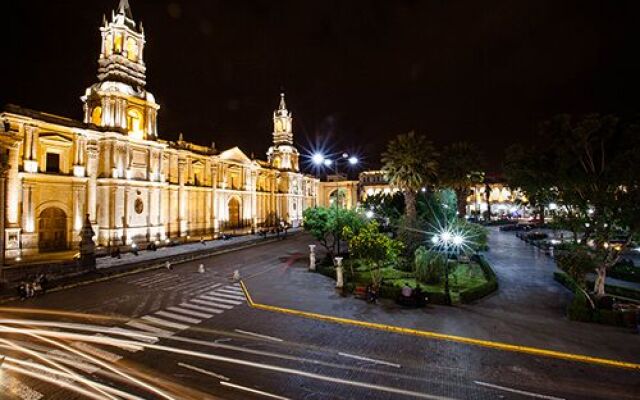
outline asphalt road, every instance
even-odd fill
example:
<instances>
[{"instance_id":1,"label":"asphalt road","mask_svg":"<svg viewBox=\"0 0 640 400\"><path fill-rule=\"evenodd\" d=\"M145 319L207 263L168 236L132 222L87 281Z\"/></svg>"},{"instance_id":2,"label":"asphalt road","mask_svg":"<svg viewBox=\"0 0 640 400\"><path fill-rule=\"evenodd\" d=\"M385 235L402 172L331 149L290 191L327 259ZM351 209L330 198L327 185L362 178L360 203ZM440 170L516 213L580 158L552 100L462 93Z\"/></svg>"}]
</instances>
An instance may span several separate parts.
<instances>
[{"instance_id":1,"label":"asphalt road","mask_svg":"<svg viewBox=\"0 0 640 400\"><path fill-rule=\"evenodd\" d=\"M308 237L297 237L176 266L172 271L158 270L124 277L49 294L39 298L0 307L0 354L6 355L0 374L0 399L150 398L201 399L494 399L640 399L640 372L611 368L384 332L253 309L246 304L242 290L229 280L234 269L238 269L244 277L273 273L284 268L303 268L304 259L296 261L307 249ZM197 271L202 261L207 271L201 275Z\"/></svg>"}]
</instances>

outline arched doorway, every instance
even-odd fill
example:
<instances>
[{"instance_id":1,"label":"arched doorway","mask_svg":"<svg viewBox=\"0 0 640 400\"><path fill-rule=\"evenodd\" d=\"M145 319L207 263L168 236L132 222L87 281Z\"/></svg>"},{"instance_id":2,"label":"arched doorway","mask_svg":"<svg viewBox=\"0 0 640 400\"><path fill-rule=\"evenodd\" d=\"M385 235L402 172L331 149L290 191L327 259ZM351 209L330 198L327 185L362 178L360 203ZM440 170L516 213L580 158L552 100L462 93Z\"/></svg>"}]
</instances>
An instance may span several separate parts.
<instances>
[{"instance_id":1,"label":"arched doorway","mask_svg":"<svg viewBox=\"0 0 640 400\"><path fill-rule=\"evenodd\" d=\"M233 197L228 201L228 213L229 217L228 224L230 228L235 228L240 226L240 202L237 198Z\"/></svg>"},{"instance_id":2,"label":"arched doorway","mask_svg":"<svg viewBox=\"0 0 640 400\"><path fill-rule=\"evenodd\" d=\"M38 229L39 227L39 236L38 245L41 252L65 250L67 249L67 217L64 211L56 207L49 207L42 211L39 216Z\"/></svg>"},{"instance_id":3,"label":"arched doorway","mask_svg":"<svg viewBox=\"0 0 640 400\"><path fill-rule=\"evenodd\" d=\"M347 191L343 188L338 188L331 192L329 196L329 200L330 206L341 208L345 208L346 206Z\"/></svg>"}]
</instances>

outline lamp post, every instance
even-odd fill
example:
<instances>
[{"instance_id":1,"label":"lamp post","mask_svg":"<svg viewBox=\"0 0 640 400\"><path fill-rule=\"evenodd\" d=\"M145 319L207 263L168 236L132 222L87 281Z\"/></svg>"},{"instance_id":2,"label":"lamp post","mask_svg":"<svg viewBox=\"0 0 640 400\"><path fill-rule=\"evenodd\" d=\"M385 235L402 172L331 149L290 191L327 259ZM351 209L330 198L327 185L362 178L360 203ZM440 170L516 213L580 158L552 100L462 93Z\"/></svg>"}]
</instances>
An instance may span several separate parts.
<instances>
[{"instance_id":1,"label":"lamp post","mask_svg":"<svg viewBox=\"0 0 640 400\"><path fill-rule=\"evenodd\" d=\"M445 280L444 284L445 298L445 305L452 305L449 281L449 276L450 270L449 266L450 258L455 252L456 256L464 245L465 239L460 233L452 232L447 228L443 228L440 233L433 236L432 239L432 243L442 249L445 255Z\"/></svg>"},{"instance_id":2,"label":"lamp post","mask_svg":"<svg viewBox=\"0 0 640 400\"><path fill-rule=\"evenodd\" d=\"M358 157L351 155L344 151L340 157L337 157L333 160L320 153L314 153L311 157L313 164L318 167L325 166L323 167L329 168L333 165L336 176L338 175L338 167L340 162L347 162L351 166L356 166L359 162ZM336 191L337 194L335 200L335 213L336 221L339 217L340 197L340 188L338 184ZM340 241L338 236L338 232L334 232L334 237L336 238L337 250L337 254L340 254Z\"/></svg>"}]
</instances>

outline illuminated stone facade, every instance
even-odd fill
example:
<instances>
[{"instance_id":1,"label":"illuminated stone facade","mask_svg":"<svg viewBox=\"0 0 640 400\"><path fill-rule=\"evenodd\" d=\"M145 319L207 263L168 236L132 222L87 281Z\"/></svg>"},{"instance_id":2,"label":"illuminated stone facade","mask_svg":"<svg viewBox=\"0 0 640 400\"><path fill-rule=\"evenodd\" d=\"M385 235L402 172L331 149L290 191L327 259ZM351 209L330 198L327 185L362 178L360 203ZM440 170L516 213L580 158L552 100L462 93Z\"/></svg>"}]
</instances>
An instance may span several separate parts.
<instances>
[{"instance_id":1,"label":"illuminated stone facade","mask_svg":"<svg viewBox=\"0 0 640 400\"><path fill-rule=\"evenodd\" d=\"M303 209L315 205L319 180L299 172L298 153L293 144L292 117L286 107L284 93L274 114L273 146L268 151L268 161L253 160L236 147L223 151L187 142L182 137L174 142L161 139L157 129L157 117L160 106L146 89L146 68L143 58L145 35L141 25L135 24L127 0L121 0L118 8L100 29L102 42L98 65L98 82L87 89L83 97L84 120L78 121L12 106L0 114L0 146L9 168L5 173L4 256L9 263L40 253L76 249L85 214L89 214L98 245L105 246L137 243L164 242L172 238L180 240L214 236L220 232L256 230L263 226L271 226L283 220L295 227L301 225Z\"/></svg>"}]
</instances>

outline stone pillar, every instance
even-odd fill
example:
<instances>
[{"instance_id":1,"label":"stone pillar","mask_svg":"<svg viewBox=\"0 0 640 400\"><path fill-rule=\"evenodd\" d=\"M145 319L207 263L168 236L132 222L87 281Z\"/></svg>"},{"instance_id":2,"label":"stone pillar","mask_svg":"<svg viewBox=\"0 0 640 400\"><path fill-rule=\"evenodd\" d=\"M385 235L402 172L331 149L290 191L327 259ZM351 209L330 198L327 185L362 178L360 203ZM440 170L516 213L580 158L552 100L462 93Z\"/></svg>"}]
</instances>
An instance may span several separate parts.
<instances>
[{"instance_id":1,"label":"stone pillar","mask_svg":"<svg viewBox=\"0 0 640 400\"><path fill-rule=\"evenodd\" d=\"M9 148L9 154L8 165L9 169L7 173L6 186L6 196L7 212L6 219L9 227L19 227L19 208L21 192L21 186L18 173L19 161L19 149L20 143L16 142L13 146Z\"/></svg>"},{"instance_id":2,"label":"stone pillar","mask_svg":"<svg viewBox=\"0 0 640 400\"><path fill-rule=\"evenodd\" d=\"M336 288L343 288L344 284L343 273L343 269L342 265L343 257L335 257L334 260L335 260L336 276Z\"/></svg>"},{"instance_id":3,"label":"stone pillar","mask_svg":"<svg viewBox=\"0 0 640 400\"><path fill-rule=\"evenodd\" d=\"M316 269L316 256L315 249L316 245L312 245L309 245L310 252L309 257L309 270L311 271L315 271Z\"/></svg>"},{"instance_id":4,"label":"stone pillar","mask_svg":"<svg viewBox=\"0 0 640 400\"><path fill-rule=\"evenodd\" d=\"M187 205L185 195L185 173L186 159L178 159L178 181L179 185L178 192L178 214L179 236L186 236L187 234L185 214Z\"/></svg>"},{"instance_id":5,"label":"stone pillar","mask_svg":"<svg viewBox=\"0 0 640 400\"><path fill-rule=\"evenodd\" d=\"M89 178L87 182L87 212L90 217L91 224L97 224L97 176L98 170L98 145L95 143L89 143L87 146L87 161L86 159L87 173Z\"/></svg>"},{"instance_id":6,"label":"stone pillar","mask_svg":"<svg viewBox=\"0 0 640 400\"><path fill-rule=\"evenodd\" d=\"M29 183L23 183L22 188L22 207L23 223L22 225L25 233L33 233L35 230L35 223L33 201L33 185Z\"/></svg>"},{"instance_id":7,"label":"stone pillar","mask_svg":"<svg viewBox=\"0 0 640 400\"><path fill-rule=\"evenodd\" d=\"M6 196L6 174L9 168L10 167L6 164L6 160L3 160L0 155L0 285L5 280L4 275L5 247L6 240L5 227L5 222L6 206L5 202ZM5 150L0 148L0 152Z\"/></svg>"}]
</instances>

